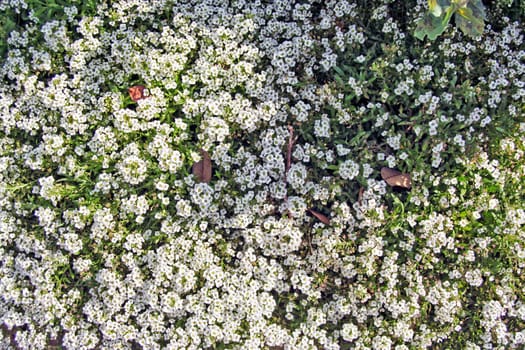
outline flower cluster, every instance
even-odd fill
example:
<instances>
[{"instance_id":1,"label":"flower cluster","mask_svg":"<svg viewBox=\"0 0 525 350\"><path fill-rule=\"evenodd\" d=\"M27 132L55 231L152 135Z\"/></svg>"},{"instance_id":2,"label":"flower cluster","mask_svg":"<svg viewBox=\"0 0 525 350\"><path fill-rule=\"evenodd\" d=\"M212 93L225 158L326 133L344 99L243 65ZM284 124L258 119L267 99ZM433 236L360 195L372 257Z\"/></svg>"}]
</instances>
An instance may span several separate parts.
<instances>
[{"instance_id":1,"label":"flower cluster","mask_svg":"<svg viewBox=\"0 0 525 350\"><path fill-rule=\"evenodd\" d=\"M34 2L11 0L0 3L0 9L21 18L0 48L7 48L0 67L0 298L0 342L3 348L44 349L57 345L69 349L206 349L430 349L435 347L477 349L519 349L525 345L525 283L524 138L525 72L522 25L506 17L477 40L469 40L453 27L433 43L416 42L410 32L425 9L425 1L368 1L365 7L347 0L203 1L118 0L113 2L77 3L61 9L38 10ZM389 187L380 177L382 167L396 168L410 175L413 189ZM210 157L211 179L198 178L195 170L204 150ZM128 88L142 85L146 93L138 99L129 96ZM495 9L506 13L509 1L499 1Z\"/></svg>"}]
</instances>

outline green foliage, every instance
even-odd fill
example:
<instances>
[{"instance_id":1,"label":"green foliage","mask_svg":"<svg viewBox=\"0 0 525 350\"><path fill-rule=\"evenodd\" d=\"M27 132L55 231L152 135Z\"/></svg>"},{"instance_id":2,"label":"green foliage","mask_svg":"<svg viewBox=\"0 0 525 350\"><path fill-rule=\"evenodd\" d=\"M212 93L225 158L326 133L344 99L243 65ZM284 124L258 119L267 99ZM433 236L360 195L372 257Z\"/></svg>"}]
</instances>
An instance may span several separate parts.
<instances>
[{"instance_id":1,"label":"green foliage","mask_svg":"<svg viewBox=\"0 0 525 350\"><path fill-rule=\"evenodd\" d=\"M377 339L392 337L392 348L415 348L460 349L484 342L483 311L487 301L504 299L523 303L522 207L525 198L525 110L520 82L523 77L514 60L522 42L513 36L508 43L494 27L470 46L461 45L461 35L449 35L438 45L420 45L407 33L416 1L383 1L360 2L355 15L341 16L339 26L306 34L309 39L335 37L336 27L354 34L350 44L331 47L337 54L337 67L307 76L304 61L295 65L298 84L273 85L279 76L270 71L262 85L287 102L275 104L284 111L301 97L313 108L300 121L292 111L252 132L243 131L231 116L224 143L202 146L211 115L188 108L209 97L209 104L216 102L215 89L256 100L255 87L242 82L227 90L198 78L210 63L225 68L211 58L221 55L210 36L195 34L198 46L185 52L184 68L175 69L172 60L157 70L142 58L162 58L169 46L153 39L165 27L167 41L185 36L169 32L172 7L156 17L141 18L133 8L127 26L134 49L118 57L108 52L112 41L101 40L101 47L89 45L88 35L77 32L78 21L99 13L101 33L110 34L119 27L118 7L81 14L69 20L62 9L41 10L38 21L15 14L0 18L1 35L30 26L34 33L17 58L28 60L29 76L40 83L37 98L22 95L13 109L20 125L29 112L38 114L42 128L31 134L23 127L0 135L0 165L5 185L0 184L0 226L4 218L18 220L4 251L15 256L17 265L1 268L23 270L25 260L50 268L28 271L11 290L28 290L40 270L47 289L63 302L64 319L57 317L40 334L90 326L103 338L107 320L87 321L84 310L114 291L99 277L109 270L123 292L136 294L121 312L130 327L144 328L137 315L151 311L148 305L132 304L140 297L162 300L163 294L187 282L181 271L181 283L168 278L180 268L163 261L195 266L195 285L179 297L192 303L202 296L203 319L214 308L241 323L235 327L219 322L213 325L239 334L239 343L211 336L207 348L228 349L245 346L240 342L254 333L247 311L258 307L242 300L247 293L270 294L277 307L262 320L284 334L317 333L333 339L343 349L379 347ZM86 133L66 135L60 127L60 112L43 108L42 96L54 101L51 88L70 72L67 68L76 52L71 45L50 53L53 68L42 72L30 65L33 51L49 52L37 28L50 20L65 22L68 37L81 43L85 63L76 73L87 85L64 92L74 107L90 116ZM290 227L300 228L301 245L287 256L276 255L262 245L275 241L272 219L286 218L282 197L273 194L272 184L279 185L287 175L262 165L267 150L272 162L288 152L292 165L304 165L307 173L302 187L289 181L283 196L302 198L310 210L308 215L289 217ZM462 31L483 30L483 4L472 1L434 0L428 15L425 35L433 40L445 31L451 17ZM210 152L206 166L215 195L209 211L191 209L195 177L191 167L201 147ZM119 176L118 164L127 154L122 149L133 143L147 165L147 179L131 186ZM149 120L162 126L129 131L119 129L114 117L121 109L148 115L147 104L157 98L162 108ZM413 189L385 187L379 170L393 160L397 169L412 176ZM160 167L150 150L157 142L181 153L182 167L172 172ZM201 316L167 314L162 321L172 329L184 329ZM98 213L107 211L114 226L101 236L92 235ZM7 307L36 324L33 305L12 301ZM130 99L128 86L147 84L151 99L139 102ZM500 321L512 335L525 328L524 320L509 316L512 309ZM24 237L33 238L32 247L46 246L52 254L33 255L19 250ZM5 79L6 90L16 96L29 79L21 74L14 83ZM42 138L55 133L64 137L61 154ZM358 175L341 177L341 165L349 159L358 166ZM56 217L50 229L34 213L47 208ZM118 146L103 140L98 148L93 135L106 128ZM74 254L63 242L73 232L83 248ZM360 332L353 341L347 341L340 330L351 323ZM203 255L202 266L218 265L225 275L215 278L197 264ZM222 33L215 44L233 48L240 44ZM313 62L328 50L316 41L319 51L304 56ZM272 56L267 54L261 61L249 61L262 72ZM49 176L56 180L42 195L40 180ZM394 333L405 326L411 340L398 339ZM261 169L269 173L268 180L249 180ZM306 338L313 348L330 348L320 340ZM33 170L28 164L42 152L42 165ZM216 282L222 280L236 287L231 295ZM167 346L169 331L159 334L159 347ZM126 346L141 349L143 339L131 339ZM140 206L148 206L145 215L126 208ZM480 285L464 277L478 273ZM392 311L402 305L409 307L403 315ZM131 195L144 197L144 202L131 202ZM495 41L499 45L494 53L486 47ZM187 215L179 207L184 201L190 208ZM145 51L159 49L159 55L146 56ZM36 0L26 0L32 10L38 7ZM121 30L112 37L126 42ZM444 300L433 301L427 296L436 294ZM92 264L77 270L78 261ZM91 338L83 346L98 346ZM292 135L299 138L288 149ZM452 306L451 318L443 320ZM268 349L282 349L267 343ZM245 280L251 287L243 291Z\"/></svg>"},{"instance_id":2,"label":"green foliage","mask_svg":"<svg viewBox=\"0 0 525 350\"><path fill-rule=\"evenodd\" d=\"M11 32L21 29L30 23L34 23L40 25L52 20L66 20L67 18L63 8L75 6L77 9L77 17L81 18L85 16L93 15L96 11L99 0L93 0L84 1L76 0L30 0L26 1L27 7L19 6L21 7L11 7L14 5L6 5L6 8L0 14L0 57L4 57L8 49L8 39Z\"/></svg>"},{"instance_id":3,"label":"green foliage","mask_svg":"<svg viewBox=\"0 0 525 350\"><path fill-rule=\"evenodd\" d=\"M463 33L471 37L478 37L483 33L484 25L484 21L486 17L485 12L485 8L481 0L429 0L429 10L423 18L418 23L414 35L419 39L423 41L426 35L430 40L434 40L445 31L453 15L457 26L461 29Z\"/></svg>"},{"instance_id":4,"label":"green foliage","mask_svg":"<svg viewBox=\"0 0 525 350\"><path fill-rule=\"evenodd\" d=\"M9 33L15 29L17 25L14 10L9 9L0 14L0 57L4 57L7 49L7 40Z\"/></svg>"}]
</instances>

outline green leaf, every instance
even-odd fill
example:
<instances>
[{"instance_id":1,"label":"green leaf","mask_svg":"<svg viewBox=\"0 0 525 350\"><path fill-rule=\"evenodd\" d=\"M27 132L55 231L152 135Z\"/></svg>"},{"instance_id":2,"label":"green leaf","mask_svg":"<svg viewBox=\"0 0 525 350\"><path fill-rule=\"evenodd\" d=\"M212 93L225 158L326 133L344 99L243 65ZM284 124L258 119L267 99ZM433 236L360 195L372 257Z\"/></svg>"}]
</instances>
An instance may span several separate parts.
<instances>
[{"instance_id":1,"label":"green leaf","mask_svg":"<svg viewBox=\"0 0 525 350\"><path fill-rule=\"evenodd\" d=\"M459 27L464 34L469 36L472 37L476 37L480 36L483 32L484 28L484 22L472 22L457 14L456 13L456 18L455 16L457 26Z\"/></svg>"},{"instance_id":2,"label":"green leaf","mask_svg":"<svg viewBox=\"0 0 525 350\"><path fill-rule=\"evenodd\" d=\"M429 13L436 17L441 17L443 13L443 10L450 6L450 1L448 0L428 0Z\"/></svg>"},{"instance_id":3,"label":"green leaf","mask_svg":"<svg viewBox=\"0 0 525 350\"><path fill-rule=\"evenodd\" d=\"M357 135L352 138L349 143L352 146L356 146L358 145L363 144L364 140L366 140L369 136L370 133L367 131L363 131L365 130L358 132Z\"/></svg>"},{"instance_id":4,"label":"green leaf","mask_svg":"<svg viewBox=\"0 0 525 350\"><path fill-rule=\"evenodd\" d=\"M334 75L334 79L335 79L337 83L344 86L345 84L343 80L340 75Z\"/></svg>"},{"instance_id":5,"label":"green leaf","mask_svg":"<svg viewBox=\"0 0 525 350\"><path fill-rule=\"evenodd\" d=\"M485 16L484 7L482 3L478 0L477 4L473 3L469 3L469 7L460 8L456 13L455 18L456 24L462 31L466 35L472 37L476 37L480 36L483 32L484 28L484 20Z\"/></svg>"},{"instance_id":6,"label":"green leaf","mask_svg":"<svg viewBox=\"0 0 525 350\"><path fill-rule=\"evenodd\" d=\"M337 74L338 75L342 77L344 77L346 75L343 70L339 67L338 66L334 66L333 68L334 70Z\"/></svg>"},{"instance_id":7,"label":"green leaf","mask_svg":"<svg viewBox=\"0 0 525 350\"><path fill-rule=\"evenodd\" d=\"M448 21L445 22L444 16L436 17L430 14L426 14L422 19L418 21L414 36L423 41L426 35L430 40L434 40L445 31Z\"/></svg>"},{"instance_id":8,"label":"green leaf","mask_svg":"<svg viewBox=\"0 0 525 350\"><path fill-rule=\"evenodd\" d=\"M429 0L429 11L432 15L436 17L440 17L442 13L442 7L438 4L436 0Z\"/></svg>"},{"instance_id":9,"label":"green leaf","mask_svg":"<svg viewBox=\"0 0 525 350\"><path fill-rule=\"evenodd\" d=\"M484 20L486 19L486 16L485 7L481 1L482 0L473 0L469 1L468 6L472 11L474 16L479 19Z\"/></svg>"},{"instance_id":10,"label":"green leaf","mask_svg":"<svg viewBox=\"0 0 525 350\"><path fill-rule=\"evenodd\" d=\"M457 9L458 8L454 5L450 6L446 9L446 10L444 18L442 20L442 24L446 27L450 21L451 18L454 13Z\"/></svg>"}]
</instances>

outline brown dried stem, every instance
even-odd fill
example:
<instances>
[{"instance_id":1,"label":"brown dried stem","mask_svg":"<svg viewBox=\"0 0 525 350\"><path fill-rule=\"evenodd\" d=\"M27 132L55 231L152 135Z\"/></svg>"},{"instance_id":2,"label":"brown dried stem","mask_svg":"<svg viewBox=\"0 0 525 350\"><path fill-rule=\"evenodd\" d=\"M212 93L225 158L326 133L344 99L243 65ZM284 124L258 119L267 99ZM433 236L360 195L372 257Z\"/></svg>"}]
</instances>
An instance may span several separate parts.
<instances>
[{"instance_id":1,"label":"brown dried stem","mask_svg":"<svg viewBox=\"0 0 525 350\"><path fill-rule=\"evenodd\" d=\"M285 191L287 192L286 187L287 189L287 185L288 173L291 166L291 160L293 147L295 142L297 141L298 137L294 137L294 130L292 125L288 125L289 134L289 138L287 147L286 160L285 168L284 181ZM288 214L289 218L292 218L292 214L288 209ZM286 194L284 200L288 203L288 198Z\"/></svg>"}]
</instances>

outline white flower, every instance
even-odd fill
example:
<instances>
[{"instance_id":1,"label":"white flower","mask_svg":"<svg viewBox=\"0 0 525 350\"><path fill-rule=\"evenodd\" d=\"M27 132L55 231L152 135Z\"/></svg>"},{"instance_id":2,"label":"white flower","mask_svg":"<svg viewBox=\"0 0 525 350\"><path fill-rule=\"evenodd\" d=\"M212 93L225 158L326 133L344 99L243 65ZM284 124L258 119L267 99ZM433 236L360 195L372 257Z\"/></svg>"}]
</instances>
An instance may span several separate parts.
<instances>
[{"instance_id":1,"label":"white flower","mask_svg":"<svg viewBox=\"0 0 525 350\"><path fill-rule=\"evenodd\" d=\"M401 135L397 134L399 135L389 136L386 141L387 143L392 149L397 150L400 148L400 143Z\"/></svg>"},{"instance_id":2,"label":"white flower","mask_svg":"<svg viewBox=\"0 0 525 350\"><path fill-rule=\"evenodd\" d=\"M330 119L325 115L323 115L320 120L315 120L314 125L314 133L317 137L322 138L329 138L330 136Z\"/></svg>"},{"instance_id":3,"label":"white flower","mask_svg":"<svg viewBox=\"0 0 525 350\"><path fill-rule=\"evenodd\" d=\"M192 215L192 211L190 202L186 200L182 199L178 201L177 200L176 206L177 214L182 217L189 217Z\"/></svg>"},{"instance_id":4,"label":"white flower","mask_svg":"<svg viewBox=\"0 0 525 350\"><path fill-rule=\"evenodd\" d=\"M484 304L482 314L483 312L483 318L490 321L494 321L499 319L506 314L505 310L499 301L493 300L492 300L485 303Z\"/></svg>"},{"instance_id":5,"label":"white flower","mask_svg":"<svg viewBox=\"0 0 525 350\"><path fill-rule=\"evenodd\" d=\"M304 186L307 175L307 170L305 166L303 164L299 163L296 163L292 164L288 172L287 180L291 187L295 189L295 190L299 190Z\"/></svg>"},{"instance_id":6,"label":"white flower","mask_svg":"<svg viewBox=\"0 0 525 350\"><path fill-rule=\"evenodd\" d=\"M293 196L289 197L288 198L287 209L288 209L293 217L301 217L305 214L307 207L306 203L304 201L301 197Z\"/></svg>"},{"instance_id":7,"label":"white flower","mask_svg":"<svg viewBox=\"0 0 525 350\"><path fill-rule=\"evenodd\" d=\"M56 205L57 201L60 200L61 196L58 191L58 189L56 185L55 184L55 180L53 176L47 176L49 177L41 178L39 179L40 189L40 195L45 199L49 200L54 204L52 205Z\"/></svg>"},{"instance_id":8,"label":"white flower","mask_svg":"<svg viewBox=\"0 0 525 350\"><path fill-rule=\"evenodd\" d=\"M339 165L339 176L344 179L347 180L351 180L358 176L359 174L359 164L358 164L351 160L346 160L346 161Z\"/></svg>"},{"instance_id":9,"label":"white flower","mask_svg":"<svg viewBox=\"0 0 525 350\"><path fill-rule=\"evenodd\" d=\"M345 323L342 328L341 333L341 337L346 341L352 341L358 338L360 334L358 327L355 324L351 323Z\"/></svg>"},{"instance_id":10,"label":"white flower","mask_svg":"<svg viewBox=\"0 0 525 350\"><path fill-rule=\"evenodd\" d=\"M93 262L89 259L81 257L78 258L73 261L73 268L77 273L81 274L87 272L90 268Z\"/></svg>"},{"instance_id":11,"label":"white flower","mask_svg":"<svg viewBox=\"0 0 525 350\"><path fill-rule=\"evenodd\" d=\"M147 162L135 155L130 155L122 160L117 166L123 180L128 183L134 185L138 184L145 180L147 175Z\"/></svg>"},{"instance_id":12,"label":"white flower","mask_svg":"<svg viewBox=\"0 0 525 350\"><path fill-rule=\"evenodd\" d=\"M471 286L480 287L483 282L483 278L480 269L476 269L471 271L467 271L465 274L465 279Z\"/></svg>"},{"instance_id":13,"label":"white flower","mask_svg":"<svg viewBox=\"0 0 525 350\"><path fill-rule=\"evenodd\" d=\"M193 202L201 208L201 210L207 209L212 203L214 191L213 188L206 183L198 183L195 184L191 193L191 197Z\"/></svg>"},{"instance_id":14,"label":"white flower","mask_svg":"<svg viewBox=\"0 0 525 350\"><path fill-rule=\"evenodd\" d=\"M167 191L169 189L169 185L163 181L159 181L155 183L155 188L160 191Z\"/></svg>"},{"instance_id":15,"label":"white flower","mask_svg":"<svg viewBox=\"0 0 525 350\"><path fill-rule=\"evenodd\" d=\"M385 336L377 336L373 338L372 347L373 349L382 350L390 350L392 346L392 340L389 338Z\"/></svg>"}]
</instances>

